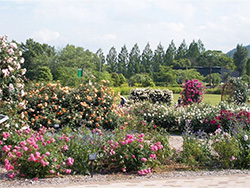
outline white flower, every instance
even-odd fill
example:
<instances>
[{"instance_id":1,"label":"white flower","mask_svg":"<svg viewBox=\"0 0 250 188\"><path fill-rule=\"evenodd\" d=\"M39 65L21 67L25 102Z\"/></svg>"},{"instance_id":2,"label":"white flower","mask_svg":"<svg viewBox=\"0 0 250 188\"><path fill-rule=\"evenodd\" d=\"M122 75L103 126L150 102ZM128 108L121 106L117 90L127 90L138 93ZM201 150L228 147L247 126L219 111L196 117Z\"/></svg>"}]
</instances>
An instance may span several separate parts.
<instances>
[{"instance_id":1,"label":"white flower","mask_svg":"<svg viewBox=\"0 0 250 188\"><path fill-rule=\"evenodd\" d=\"M248 139L248 135L245 135L244 137L244 141L247 141Z\"/></svg>"},{"instance_id":2,"label":"white flower","mask_svg":"<svg viewBox=\"0 0 250 188\"><path fill-rule=\"evenodd\" d=\"M11 48L17 49L17 44L15 43L10 43Z\"/></svg>"},{"instance_id":3,"label":"white flower","mask_svg":"<svg viewBox=\"0 0 250 188\"><path fill-rule=\"evenodd\" d=\"M22 69L22 74L23 76L26 72L26 68Z\"/></svg>"},{"instance_id":4,"label":"white flower","mask_svg":"<svg viewBox=\"0 0 250 188\"><path fill-rule=\"evenodd\" d=\"M2 69L2 72L4 76L5 77L9 76L9 72L10 73L8 69Z\"/></svg>"},{"instance_id":5,"label":"white flower","mask_svg":"<svg viewBox=\"0 0 250 188\"><path fill-rule=\"evenodd\" d=\"M9 88L12 92L14 89L14 87L12 83L9 84Z\"/></svg>"},{"instance_id":6,"label":"white flower","mask_svg":"<svg viewBox=\"0 0 250 188\"><path fill-rule=\"evenodd\" d=\"M20 61L21 64L24 63L25 59L22 57Z\"/></svg>"},{"instance_id":7,"label":"white flower","mask_svg":"<svg viewBox=\"0 0 250 188\"><path fill-rule=\"evenodd\" d=\"M9 66L8 67L9 71L12 72L14 71L13 67Z\"/></svg>"}]
</instances>

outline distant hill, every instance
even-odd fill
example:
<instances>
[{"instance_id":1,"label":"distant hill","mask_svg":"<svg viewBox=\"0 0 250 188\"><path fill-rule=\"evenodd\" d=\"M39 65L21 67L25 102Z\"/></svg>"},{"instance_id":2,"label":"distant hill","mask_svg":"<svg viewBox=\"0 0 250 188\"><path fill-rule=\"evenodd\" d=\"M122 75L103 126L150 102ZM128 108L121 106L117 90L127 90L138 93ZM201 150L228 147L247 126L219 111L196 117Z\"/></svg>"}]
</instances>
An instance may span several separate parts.
<instances>
[{"instance_id":1,"label":"distant hill","mask_svg":"<svg viewBox=\"0 0 250 188\"><path fill-rule=\"evenodd\" d=\"M233 49L226 54L230 57L233 57L233 54L236 50L236 48ZM246 46L245 46L248 50L249 52L248 57L250 57L250 45Z\"/></svg>"}]
</instances>

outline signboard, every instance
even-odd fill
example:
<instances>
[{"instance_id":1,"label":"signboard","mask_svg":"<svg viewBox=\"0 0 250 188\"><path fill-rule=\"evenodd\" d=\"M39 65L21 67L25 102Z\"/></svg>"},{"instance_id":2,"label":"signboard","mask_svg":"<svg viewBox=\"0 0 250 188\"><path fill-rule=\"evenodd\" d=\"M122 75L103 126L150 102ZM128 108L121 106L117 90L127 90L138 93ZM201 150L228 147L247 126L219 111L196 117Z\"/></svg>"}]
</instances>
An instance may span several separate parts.
<instances>
[{"instance_id":1,"label":"signboard","mask_svg":"<svg viewBox=\"0 0 250 188\"><path fill-rule=\"evenodd\" d=\"M89 160L92 161L96 160L97 158L97 154L89 154Z\"/></svg>"},{"instance_id":2,"label":"signboard","mask_svg":"<svg viewBox=\"0 0 250 188\"><path fill-rule=\"evenodd\" d=\"M82 77L82 69L79 68L77 73L77 77Z\"/></svg>"}]
</instances>

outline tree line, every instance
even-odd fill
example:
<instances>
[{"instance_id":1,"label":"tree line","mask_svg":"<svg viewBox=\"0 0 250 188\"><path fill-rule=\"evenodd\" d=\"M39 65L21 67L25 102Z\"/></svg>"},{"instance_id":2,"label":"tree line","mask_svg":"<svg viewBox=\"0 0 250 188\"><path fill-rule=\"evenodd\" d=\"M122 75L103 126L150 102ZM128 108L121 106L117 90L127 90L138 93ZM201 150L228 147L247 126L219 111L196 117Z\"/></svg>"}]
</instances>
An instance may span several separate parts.
<instances>
[{"instance_id":1,"label":"tree line","mask_svg":"<svg viewBox=\"0 0 250 188\"><path fill-rule=\"evenodd\" d=\"M130 52L124 44L118 52L114 46L110 48L106 56L101 49L94 53L81 47L77 47L73 45L67 45L61 49L57 49L53 46L46 44L41 44L31 39L27 39L26 42L19 45L23 51L23 56L25 60L24 66L27 70L26 76L28 80L45 81L59 80L64 85L74 86L80 83L84 80L88 80L90 75L94 75L99 80L105 79L111 81L112 86L119 86L124 83L128 82L130 86L138 84L144 86L165 85L169 84L173 85L181 82L186 79L205 79L196 71L195 67L209 67L218 66L232 70L238 70L243 77L248 81L250 73L250 61L247 57L249 51L243 46L238 44L233 58L228 56L221 51L211 50L206 50L201 40L192 41L188 46L184 39L178 48L172 39L166 50L160 42L153 51L148 42L144 49L140 50L138 44L134 44ZM79 68L83 70L83 77L77 78L77 71Z\"/></svg>"}]
</instances>

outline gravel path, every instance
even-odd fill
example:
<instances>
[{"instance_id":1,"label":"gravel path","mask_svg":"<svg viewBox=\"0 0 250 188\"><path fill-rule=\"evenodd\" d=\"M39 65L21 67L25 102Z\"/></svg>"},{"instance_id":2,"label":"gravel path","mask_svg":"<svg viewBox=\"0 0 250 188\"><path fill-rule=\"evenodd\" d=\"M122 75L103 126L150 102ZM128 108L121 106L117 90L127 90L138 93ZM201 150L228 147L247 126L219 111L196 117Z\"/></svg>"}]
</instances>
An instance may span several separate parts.
<instances>
[{"instance_id":1,"label":"gravel path","mask_svg":"<svg viewBox=\"0 0 250 188\"><path fill-rule=\"evenodd\" d=\"M29 180L31 179L16 178L12 180L7 177L7 173L3 166L0 166L0 188L12 188L20 186L27 187L35 185L41 185L64 185L76 182L97 182L112 181L123 180L150 179L172 177L187 177L210 176L222 176L234 174L250 174L250 170L225 170L203 171L195 171L171 170L160 173L155 173L145 176L139 176L135 174L125 174L123 173L103 175L104 174L94 174L94 177L79 175L74 176L68 175L61 178L56 177L52 178L40 179L37 181ZM170 145L172 148L181 149L182 143L182 138L179 136L170 136Z\"/></svg>"}]
</instances>

